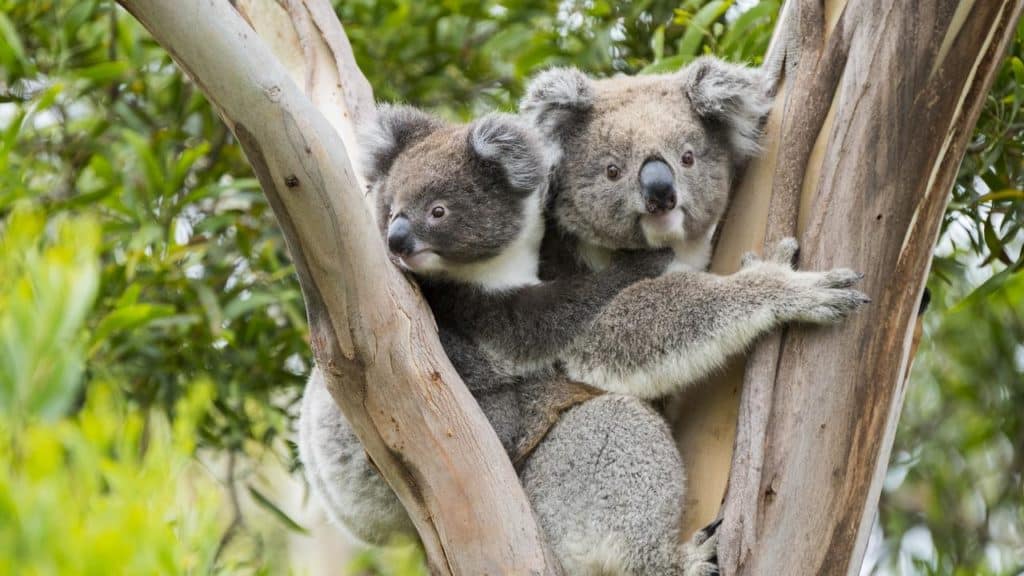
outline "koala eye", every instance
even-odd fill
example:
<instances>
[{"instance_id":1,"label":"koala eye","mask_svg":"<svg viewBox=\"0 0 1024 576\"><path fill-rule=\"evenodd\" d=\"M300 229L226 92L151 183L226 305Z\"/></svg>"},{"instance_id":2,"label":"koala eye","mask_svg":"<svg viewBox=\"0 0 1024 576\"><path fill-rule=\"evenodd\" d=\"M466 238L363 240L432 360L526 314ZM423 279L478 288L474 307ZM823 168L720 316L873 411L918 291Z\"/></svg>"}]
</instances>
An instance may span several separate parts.
<instances>
[{"instance_id":1,"label":"koala eye","mask_svg":"<svg viewBox=\"0 0 1024 576\"><path fill-rule=\"evenodd\" d=\"M682 154L681 161L684 167L689 167L693 166L695 160L693 152L688 150Z\"/></svg>"},{"instance_id":2,"label":"koala eye","mask_svg":"<svg viewBox=\"0 0 1024 576\"><path fill-rule=\"evenodd\" d=\"M431 209L430 214L433 219L439 219L443 218L446 214L446 209L440 205L436 205Z\"/></svg>"},{"instance_id":3,"label":"koala eye","mask_svg":"<svg viewBox=\"0 0 1024 576\"><path fill-rule=\"evenodd\" d=\"M613 164L609 164L606 169L606 174L608 179L614 181L618 179L621 175L621 171L619 167Z\"/></svg>"}]
</instances>

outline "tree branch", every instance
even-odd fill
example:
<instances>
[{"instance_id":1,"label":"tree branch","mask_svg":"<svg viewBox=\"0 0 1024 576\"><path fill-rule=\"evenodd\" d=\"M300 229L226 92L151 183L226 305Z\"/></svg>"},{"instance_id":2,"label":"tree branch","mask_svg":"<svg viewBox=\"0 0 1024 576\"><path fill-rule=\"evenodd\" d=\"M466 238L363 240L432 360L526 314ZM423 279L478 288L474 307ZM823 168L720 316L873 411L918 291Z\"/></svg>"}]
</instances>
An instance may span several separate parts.
<instances>
[{"instance_id":1,"label":"tree branch","mask_svg":"<svg viewBox=\"0 0 1024 576\"><path fill-rule=\"evenodd\" d=\"M545 574L557 571L546 552L518 479L491 427L447 359L439 343L431 313L413 287L387 259L340 135L316 109L265 45L228 2L217 0L119 0L153 35L203 91L240 142L280 223L304 293L314 355L331 393L370 455L411 515L424 544L434 574ZM310 12L319 30L338 30L323 22L323 6ZM366 111L357 107L344 112L355 118ZM333 52L338 60L339 43L335 36Z\"/></svg>"}]
</instances>

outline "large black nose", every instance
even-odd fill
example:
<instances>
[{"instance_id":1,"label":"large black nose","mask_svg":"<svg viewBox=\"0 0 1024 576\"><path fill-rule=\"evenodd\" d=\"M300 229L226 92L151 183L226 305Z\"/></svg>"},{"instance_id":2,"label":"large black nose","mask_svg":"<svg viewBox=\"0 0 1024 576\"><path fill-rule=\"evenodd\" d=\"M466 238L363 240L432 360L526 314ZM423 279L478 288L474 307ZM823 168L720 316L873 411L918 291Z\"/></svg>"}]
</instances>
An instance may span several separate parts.
<instances>
[{"instance_id":1,"label":"large black nose","mask_svg":"<svg viewBox=\"0 0 1024 576\"><path fill-rule=\"evenodd\" d=\"M414 242L411 225L408 219L404 216L397 216L391 223L388 228L387 239L389 250L396 255L402 256L411 254L414 250Z\"/></svg>"},{"instance_id":2,"label":"large black nose","mask_svg":"<svg viewBox=\"0 0 1024 576\"><path fill-rule=\"evenodd\" d=\"M642 194L648 211L652 214L672 210L676 204L676 195L673 172L667 163L659 159L652 159L645 162L640 171L640 182L642 189Z\"/></svg>"}]
</instances>

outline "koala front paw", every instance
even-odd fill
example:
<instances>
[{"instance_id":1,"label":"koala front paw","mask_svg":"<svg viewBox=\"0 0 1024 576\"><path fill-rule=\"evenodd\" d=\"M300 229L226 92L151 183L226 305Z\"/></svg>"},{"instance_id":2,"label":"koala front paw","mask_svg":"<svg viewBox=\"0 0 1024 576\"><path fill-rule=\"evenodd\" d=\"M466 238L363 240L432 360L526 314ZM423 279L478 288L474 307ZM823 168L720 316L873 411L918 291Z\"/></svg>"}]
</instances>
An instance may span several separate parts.
<instances>
[{"instance_id":1,"label":"koala front paw","mask_svg":"<svg viewBox=\"0 0 1024 576\"><path fill-rule=\"evenodd\" d=\"M780 320L821 324L830 324L840 321L861 306L869 302L871 298L852 288L864 276L850 269L840 268L823 272L795 271L794 264L798 249L797 239L789 237L778 242L769 252L767 260L752 253L745 254L742 261L742 269L748 272L773 277L777 280L781 279L783 292L774 304Z\"/></svg>"},{"instance_id":2,"label":"koala front paw","mask_svg":"<svg viewBox=\"0 0 1024 576\"><path fill-rule=\"evenodd\" d=\"M718 540L717 531L722 522L719 518L703 529L697 532L686 545L685 555L686 559L683 572L684 576L719 576L720 572L718 561Z\"/></svg>"},{"instance_id":3,"label":"koala front paw","mask_svg":"<svg viewBox=\"0 0 1024 576\"><path fill-rule=\"evenodd\" d=\"M791 292L785 300L780 314L785 320L821 324L831 324L841 320L871 300L866 294L851 288L863 278L863 274L843 268L822 272L794 272L790 282Z\"/></svg>"}]
</instances>

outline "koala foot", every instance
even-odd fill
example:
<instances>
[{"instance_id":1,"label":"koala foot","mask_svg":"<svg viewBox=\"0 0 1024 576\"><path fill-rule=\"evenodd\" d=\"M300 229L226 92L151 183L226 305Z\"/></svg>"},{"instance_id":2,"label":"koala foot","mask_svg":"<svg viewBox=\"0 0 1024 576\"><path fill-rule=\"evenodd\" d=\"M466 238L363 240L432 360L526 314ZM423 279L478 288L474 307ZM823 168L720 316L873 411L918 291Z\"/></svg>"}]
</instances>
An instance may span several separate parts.
<instances>
[{"instance_id":1,"label":"koala foot","mask_svg":"<svg viewBox=\"0 0 1024 576\"><path fill-rule=\"evenodd\" d=\"M745 254L742 261L742 269L753 272L762 272L782 279L784 293L777 303L779 317L784 320L820 324L830 324L838 322L863 305L871 301L867 295L852 288L864 275L844 267L822 272L795 270L793 263L799 248L795 238L785 238L770 250L768 259L764 260L752 253Z\"/></svg>"},{"instance_id":2,"label":"koala foot","mask_svg":"<svg viewBox=\"0 0 1024 576\"><path fill-rule=\"evenodd\" d=\"M718 540L717 531L723 520L718 519L693 535L690 542L685 545L685 553L686 559L683 572L684 576L719 576L720 572L718 561Z\"/></svg>"}]
</instances>

